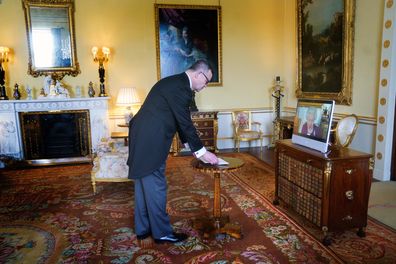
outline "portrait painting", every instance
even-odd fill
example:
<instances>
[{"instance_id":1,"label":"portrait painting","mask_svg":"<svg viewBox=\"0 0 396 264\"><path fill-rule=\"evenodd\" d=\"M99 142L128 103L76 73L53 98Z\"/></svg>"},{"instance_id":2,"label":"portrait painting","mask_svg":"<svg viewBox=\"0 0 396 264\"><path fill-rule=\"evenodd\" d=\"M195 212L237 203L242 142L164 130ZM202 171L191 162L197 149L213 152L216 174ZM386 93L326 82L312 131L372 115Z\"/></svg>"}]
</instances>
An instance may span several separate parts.
<instances>
[{"instance_id":1,"label":"portrait painting","mask_svg":"<svg viewBox=\"0 0 396 264\"><path fill-rule=\"evenodd\" d=\"M298 98L307 98L330 99L334 100L339 104L350 105L352 102L352 82L353 48L353 32L355 0L298 0L297 10L298 24L298 80L296 93Z\"/></svg>"},{"instance_id":2,"label":"portrait painting","mask_svg":"<svg viewBox=\"0 0 396 264\"><path fill-rule=\"evenodd\" d=\"M189 68L195 61L202 59L206 60L212 68L213 76L208 85L222 85L221 42L221 10L220 6L195 6L155 4L156 34L157 68L158 79L183 72Z\"/></svg>"}]
</instances>

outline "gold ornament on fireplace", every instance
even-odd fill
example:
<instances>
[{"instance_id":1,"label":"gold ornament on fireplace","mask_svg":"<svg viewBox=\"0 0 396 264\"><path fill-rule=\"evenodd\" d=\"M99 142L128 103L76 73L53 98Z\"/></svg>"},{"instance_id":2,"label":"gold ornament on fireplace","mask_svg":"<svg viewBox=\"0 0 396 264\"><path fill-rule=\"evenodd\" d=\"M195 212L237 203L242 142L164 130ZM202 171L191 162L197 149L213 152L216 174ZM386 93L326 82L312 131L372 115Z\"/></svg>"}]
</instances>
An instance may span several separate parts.
<instances>
[{"instance_id":1,"label":"gold ornament on fireplace","mask_svg":"<svg viewBox=\"0 0 396 264\"><path fill-rule=\"evenodd\" d=\"M8 100L8 98L6 94L5 83L5 71L3 67L3 64L8 61L9 48L1 46L0 49L0 100Z\"/></svg>"},{"instance_id":2,"label":"gold ornament on fireplace","mask_svg":"<svg viewBox=\"0 0 396 264\"><path fill-rule=\"evenodd\" d=\"M99 69L98 69L100 81L100 90L99 97L106 97L107 95L105 91L105 86L104 82L105 78L105 72L104 63L109 61L110 49L107 47L102 47L99 51L98 47L94 46L91 51L92 51L93 58L94 62L98 62L99 64Z\"/></svg>"}]
</instances>

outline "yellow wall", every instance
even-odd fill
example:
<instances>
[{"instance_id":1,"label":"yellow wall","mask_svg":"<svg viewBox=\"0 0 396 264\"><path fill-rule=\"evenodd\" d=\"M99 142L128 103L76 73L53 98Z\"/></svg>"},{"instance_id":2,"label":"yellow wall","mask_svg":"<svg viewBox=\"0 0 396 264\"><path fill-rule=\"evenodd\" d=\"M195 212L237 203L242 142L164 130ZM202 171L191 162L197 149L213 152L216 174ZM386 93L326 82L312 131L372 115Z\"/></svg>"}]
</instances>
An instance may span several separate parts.
<instances>
[{"instance_id":1,"label":"yellow wall","mask_svg":"<svg viewBox=\"0 0 396 264\"><path fill-rule=\"evenodd\" d=\"M145 97L151 87L157 79L155 40L154 3L221 5L222 13L223 87L209 87L196 97L198 108L203 109L257 108L272 106L270 88L276 75L280 75L286 88L285 106L295 107L296 99L294 95L296 75L296 37L295 2L291 0L243 0L191 0L179 1L118 0L114 1L98 0L75 0L75 8L77 54L82 73L76 77L65 76L64 81L73 87L77 85L82 86L86 95L88 82L92 81L98 86L97 64L93 63L90 51L93 46L109 46L112 52L110 60L106 65L106 85L108 93L112 96L111 104L113 114L120 111L113 105L119 88L123 86L136 86L141 97ZM336 111L342 113L352 112L364 116L375 117L377 105L378 68L380 56L383 9L383 1L358 0L356 8L355 52L353 87L353 106L337 106ZM28 56L23 8L20 0L3 0L0 6L0 44L11 48L13 53L10 62L6 64L7 75L8 95L11 96L11 88L16 82L22 86L29 84L38 91L42 87L43 77L34 78L26 74Z\"/></svg>"}]
</instances>

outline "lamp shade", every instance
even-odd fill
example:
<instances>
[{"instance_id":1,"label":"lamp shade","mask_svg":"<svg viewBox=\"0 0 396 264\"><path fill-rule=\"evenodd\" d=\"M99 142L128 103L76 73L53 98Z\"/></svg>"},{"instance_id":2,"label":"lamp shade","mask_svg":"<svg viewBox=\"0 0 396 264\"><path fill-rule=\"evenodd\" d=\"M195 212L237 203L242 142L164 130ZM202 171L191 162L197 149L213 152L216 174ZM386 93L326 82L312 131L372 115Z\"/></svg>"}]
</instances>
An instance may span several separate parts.
<instances>
[{"instance_id":1,"label":"lamp shade","mask_svg":"<svg viewBox=\"0 0 396 264\"><path fill-rule=\"evenodd\" d=\"M125 88L121 88L118 93L116 104L120 106L128 106L136 104L139 104L140 102L139 98L137 94L136 89L135 87L123 87Z\"/></svg>"}]
</instances>

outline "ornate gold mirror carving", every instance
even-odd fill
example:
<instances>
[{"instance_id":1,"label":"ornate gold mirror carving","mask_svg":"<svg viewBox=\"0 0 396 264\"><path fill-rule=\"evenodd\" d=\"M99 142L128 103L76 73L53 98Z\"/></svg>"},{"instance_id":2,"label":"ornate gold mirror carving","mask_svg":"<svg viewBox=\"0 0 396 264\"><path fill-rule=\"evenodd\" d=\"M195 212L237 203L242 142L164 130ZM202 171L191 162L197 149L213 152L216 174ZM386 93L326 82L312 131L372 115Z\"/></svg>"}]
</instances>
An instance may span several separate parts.
<instances>
[{"instance_id":1,"label":"ornate gold mirror carving","mask_svg":"<svg viewBox=\"0 0 396 264\"><path fill-rule=\"evenodd\" d=\"M28 74L37 77L43 75L51 75L53 79L61 79L66 75L76 76L80 73L79 62L78 64L76 53L74 22L74 0L22 0L25 15L29 55L28 70Z\"/></svg>"}]
</instances>

